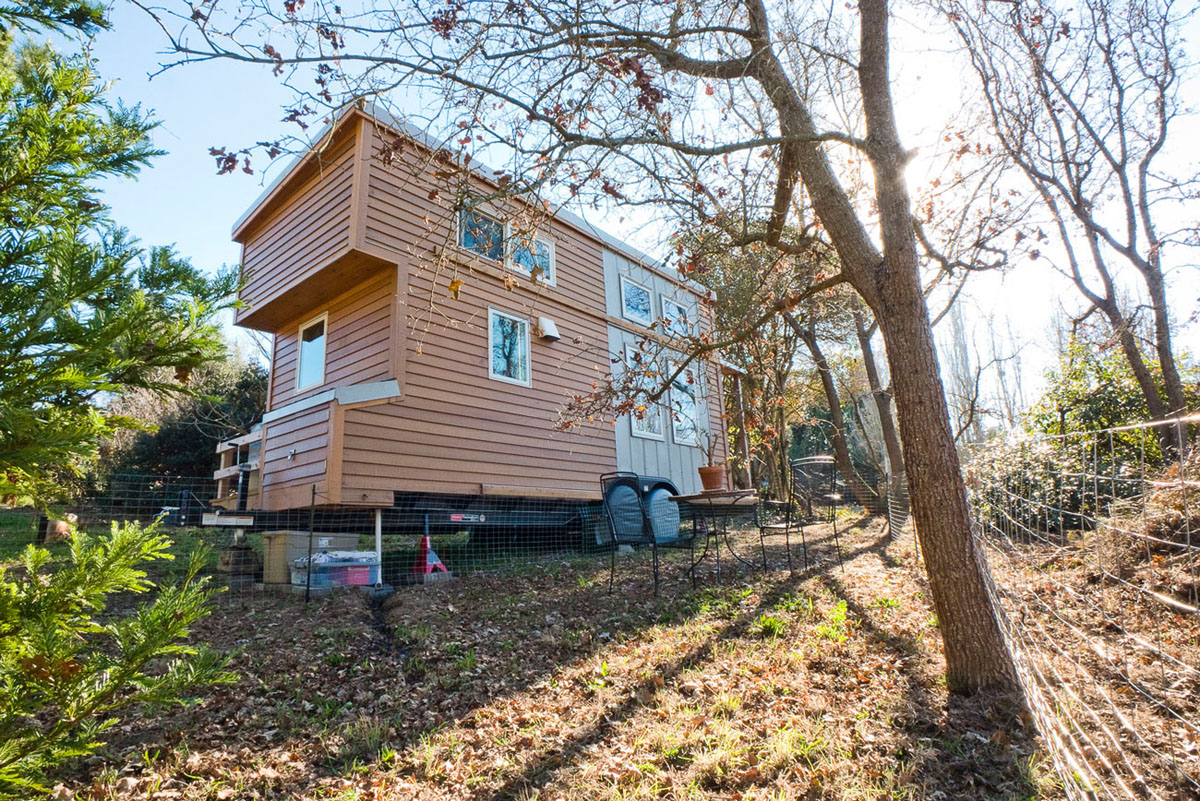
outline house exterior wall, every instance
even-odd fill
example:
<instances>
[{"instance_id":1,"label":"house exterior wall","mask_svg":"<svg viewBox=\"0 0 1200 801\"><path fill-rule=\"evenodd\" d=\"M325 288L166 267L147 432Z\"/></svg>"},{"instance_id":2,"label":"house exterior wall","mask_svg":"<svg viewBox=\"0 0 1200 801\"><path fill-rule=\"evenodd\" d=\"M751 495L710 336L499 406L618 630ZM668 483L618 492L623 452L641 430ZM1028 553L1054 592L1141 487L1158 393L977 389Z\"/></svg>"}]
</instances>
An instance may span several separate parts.
<instances>
[{"instance_id":1,"label":"house exterior wall","mask_svg":"<svg viewBox=\"0 0 1200 801\"><path fill-rule=\"evenodd\" d=\"M574 396L586 395L613 370L612 356L639 328L621 323L615 283L621 270L654 287L657 317L663 295L701 311L697 295L611 251L595 237L556 216L538 222L538 232L554 243L555 283L549 286L457 246L454 199L462 190L449 171L412 142L397 150L395 133L358 114L324 151L322 169L306 180L286 179L266 210L253 212L239 229L247 256L245 298L259 306L246 322L275 335L262 461L263 508L278 509L307 505L315 483L319 503L391 506L396 491L598 498L598 475L618 468L671 477L683 491L696 488L700 449L666 443L662 449L631 441L628 419L584 423L559 431L559 410ZM489 308L529 321L530 379L528 387L489 378ZM325 379L320 385L296 390L299 327L327 313ZM399 392L365 402L321 401L330 388L377 384L395 379ZM516 200L487 209L502 220L526 211ZM720 432L719 399L709 391L707 424ZM541 339L536 328L542 317L552 319L561 338ZM468 190L493 191L476 176ZM714 374L704 385L714 390L718 385Z\"/></svg>"},{"instance_id":2,"label":"house exterior wall","mask_svg":"<svg viewBox=\"0 0 1200 801\"><path fill-rule=\"evenodd\" d=\"M264 424L264 443L261 459L261 480L263 508L270 509L296 508L310 503L313 486L322 501L327 502L331 489L329 474L334 417L334 405L326 403Z\"/></svg>"},{"instance_id":3,"label":"house exterior wall","mask_svg":"<svg viewBox=\"0 0 1200 801\"><path fill-rule=\"evenodd\" d=\"M235 322L242 323L256 311L279 301L287 292L326 268L331 261L347 251L351 243L351 210L354 187L354 137L341 136L294 180L295 188L287 187L290 193L266 219L239 235L243 245L242 276L246 284L239 296L248 306L237 311Z\"/></svg>"},{"instance_id":4,"label":"house exterior wall","mask_svg":"<svg viewBox=\"0 0 1200 801\"><path fill-rule=\"evenodd\" d=\"M646 357L657 356L661 363L673 352L668 343L654 336L650 330L624 318L620 294L622 276L650 290L653 296L655 318L663 316L662 297L685 306L693 325L703 325L704 306L696 295L662 276L613 251L605 249L603 255L606 296L606 311L612 321L607 327L609 352L621 358L641 340L651 336L653 342L644 350ZM657 440L634 432L632 415L624 415L617 420L614 429L618 470L669 478L684 494L701 490L697 469L706 463L700 446L675 442L669 410L663 407L663 437ZM720 413L719 380L715 369L705 368L705 374L700 380L699 400L702 405L696 427L715 436L718 456L723 458L723 429ZM666 363L659 367L665 371Z\"/></svg>"},{"instance_id":5,"label":"house exterior wall","mask_svg":"<svg viewBox=\"0 0 1200 801\"><path fill-rule=\"evenodd\" d=\"M375 256L394 260L406 275L406 291L398 307L402 329L403 396L399 401L345 412L341 494L345 503L391 503L393 490L476 494L485 491L551 491L587 493L595 490L597 475L615 467L615 447L607 427L593 423L565 433L556 429L559 408L572 394L586 393L605 363L603 322L583 311L604 296L599 249L553 219L541 231L555 243L556 284L548 287L456 246L452 187L436 175L439 166L413 147L387 161L379 155L387 143L382 130L369 125L373 157L364 210L363 245ZM530 322L530 387L489 379L488 309L496 309ZM554 319L562 338L556 342L543 341L533 330L539 316ZM456 299L448 289L451 280L464 280ZM503 219L506 209L491 209Z\"/></svg>"},{"instance_id":6,"label":"house exterior wall","mask_svg":"<svg viewBox=\"0 0 1200 801\"><path fill-rule=\"evenodd\" d=\"M333 298L310 298L310 305L304 312L288 321L276 332L268 411L319 393L331 386L343 386L382 380L391 377L390 347L392 302L394 295L395 271L384 268L362 283ZM327 313L325 378L321 384L298 392L296 370L300 327L321 313Z\"/></svg>"}]
</instances>

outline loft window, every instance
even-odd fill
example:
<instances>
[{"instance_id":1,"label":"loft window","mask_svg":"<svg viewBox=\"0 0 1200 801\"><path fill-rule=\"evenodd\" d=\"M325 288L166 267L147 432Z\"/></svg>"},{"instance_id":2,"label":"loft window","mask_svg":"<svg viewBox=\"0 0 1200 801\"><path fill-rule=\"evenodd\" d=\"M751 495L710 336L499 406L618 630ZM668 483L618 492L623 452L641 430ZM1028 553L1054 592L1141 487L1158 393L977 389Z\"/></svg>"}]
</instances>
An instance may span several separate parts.
<instances>
[{"instance_id":1,"label":"loft window","mask_svg":"<svg viewBox=\"0 0 1200 801\"><path fill-rule=\"evenodd\" d=\"M699 388L693 370L689 367L672 380L669 393L672 422L672 436L675 443L681 445L698 445L698 419L699 411L698 392ZM679 364L671 361L670 368L672 374L679 369Z\"/></svg>"},{"instance_id":2,"label":"loft window","mask_svg":"<svg viewBox=\"0 0 1200 801\"><path fill-rule=\"evenodd\" d=\"M299 348L296 390L300 391L323 383L325 366L327 316L323 315L301 326L299 330Z\"/></svg>"},{"instance_id":3,"label":"loft window","mask_svg":"<svg viewBox=\"0 0 1200 801\"><path fill-rule=\"evenodd\" d=\"M653 322L653 294L649 288L635 282L626 276L619 276L621 307L622 316L629 320L648 326Z\"/></svg>"},{"instance_id":4,"label":"loft window","mask_svg":"<svg viewBox=\"0 0 1200 801\"><path fill-rule=\"evenodd\" d=\"M526 386L531 386L530 371L530 342L528 321L491 308L489 314L489 378Z\"/></svg>"},{"instance_id":5,"label":"loft window","mask_svg":"<svg viewBox=\"0 0 1200 801\"><path fill-rule=\"evenodd\" d=\"M509 267L513 270L550 285L554 285L556 276L555 253L553 242L533 234L526 235L514 234L510 229L509 236L511 247Z\"/></svg>"},{"instance_id":6,"label":"loft window","mask_svg":"<svg viewBox=\"0 0 1200 801\"><path fill-rule=\"evenodd\" d=\"M691 333L689 316L687 307L663 295L661 299L664 328L667 333L680 336L687 336Z\"/></svg>"},{"instance_id":7,"label":"loft window","mask_svg":"<svg viewBox=\"0 0 1200 801\"><path fill-rule=\"evenodd\" d=\"M644 398L639 398L635 407L630 413L631 434L636 437L658 440L664 440L662 412L661 407L656 403L647 403ZM636 386L642 389L652 390L661 378L657 364L651 359L630 345L625 351L626 369L634 371Z\"/></svg>"},{"instance_id":8,"label":"loft window","mask_svg":"<svg viewBox=\"0 0 1200 801\"><path fill-rule=\"evenodd\" d=\"M459 246L496 262L502 262L504 253L504 225L497 220L477 210L466 209L459 212Z\"/></svg>"}]
</instances>

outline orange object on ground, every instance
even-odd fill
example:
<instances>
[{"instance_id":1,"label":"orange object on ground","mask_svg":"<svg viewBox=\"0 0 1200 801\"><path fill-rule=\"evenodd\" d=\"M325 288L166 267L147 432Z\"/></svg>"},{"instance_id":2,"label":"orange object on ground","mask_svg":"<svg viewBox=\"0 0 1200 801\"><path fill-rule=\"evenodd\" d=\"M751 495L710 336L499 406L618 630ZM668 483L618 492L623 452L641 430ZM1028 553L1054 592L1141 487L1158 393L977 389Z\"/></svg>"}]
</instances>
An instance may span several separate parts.
<instances>
[{"instance_id":1,"label":"orange object on ground","mask_svg":"<svg viewBox=\"0 0 1200 801\"><path fill-rule=\"evenodd\" d=\"M421 540L420 553L417 563L414 566L413 572L417 574L429 574L437 572L449 572L447 568L432 548L430 536L426 533Z\"/></svg>"}]
</instances>

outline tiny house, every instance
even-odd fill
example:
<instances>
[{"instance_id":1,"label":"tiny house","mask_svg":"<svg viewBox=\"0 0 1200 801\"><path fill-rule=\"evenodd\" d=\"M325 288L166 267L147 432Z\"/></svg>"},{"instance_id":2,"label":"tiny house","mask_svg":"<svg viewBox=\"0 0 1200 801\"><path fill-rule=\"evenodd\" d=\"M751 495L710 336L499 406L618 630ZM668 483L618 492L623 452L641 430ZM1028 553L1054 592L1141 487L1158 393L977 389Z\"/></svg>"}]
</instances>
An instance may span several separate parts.
<instances>
[{"instance_id":1,"label":"tiny house","mask_svg":"<svg viewBox=\"0 0 1200 801\"><path fill-rule=\"evenodd\" d=\"M320 506L392 509L415 495L556 499L586 503L599 498L599 475L618 469L669 478L682 492L697 490L703 444L710 440L716 461L725 457L722 387L716 362L701 363L691 380L675 382L661 408L559 430L564 402L587 393L636 354L640 342L654 341L670 367L670 336L705 330L712 325L708 292L571 214L531 213L522 199L495 200L496 175L453 165L422 133L380 113L350 108L337 116L311 151L291 165L235 224L233 238L242 245L243 304L234 322L274 337L268 399L260 430L223 444L217 505L275 511Z\"/></svg>"}]
</instances>

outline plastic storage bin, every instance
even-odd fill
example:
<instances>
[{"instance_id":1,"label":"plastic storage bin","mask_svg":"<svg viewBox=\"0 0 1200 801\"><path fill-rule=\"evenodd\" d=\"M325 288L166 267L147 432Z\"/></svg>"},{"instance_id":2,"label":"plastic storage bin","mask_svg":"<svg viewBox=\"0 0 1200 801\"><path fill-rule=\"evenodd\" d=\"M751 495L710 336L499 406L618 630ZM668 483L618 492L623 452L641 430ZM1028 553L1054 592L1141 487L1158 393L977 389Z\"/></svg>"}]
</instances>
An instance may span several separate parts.
<instances>
[{"instance_id":1,"label":"plastic storage bin","mask_svg":"<svg viewBox=\"0 0 1200 801\"><path fill-rule=\"evenodd\" d=\"M374 551L331 551L314 554L310 577L306 556L293 561L291 567L291 584L303 586L310 581L313 588L352 586L372 586L380 583L380 562Z\"/></svg>"},{"instance_id":2,"label":"plastic storage bin","mask_svg":"<svg viewBox=\"0 0 1200 801\"><path fill-rule=\"evenodd\" d=\"M290 574L294 561L308 554L310 536L308 531L281 530L262 533L264 548L263 581L268 584L288 584L292 578ZM355 550L359 543L359 534L333 534L317 532L312 535L313 552L334 550L339 551Z\"/></svg>"}]
</instances>

